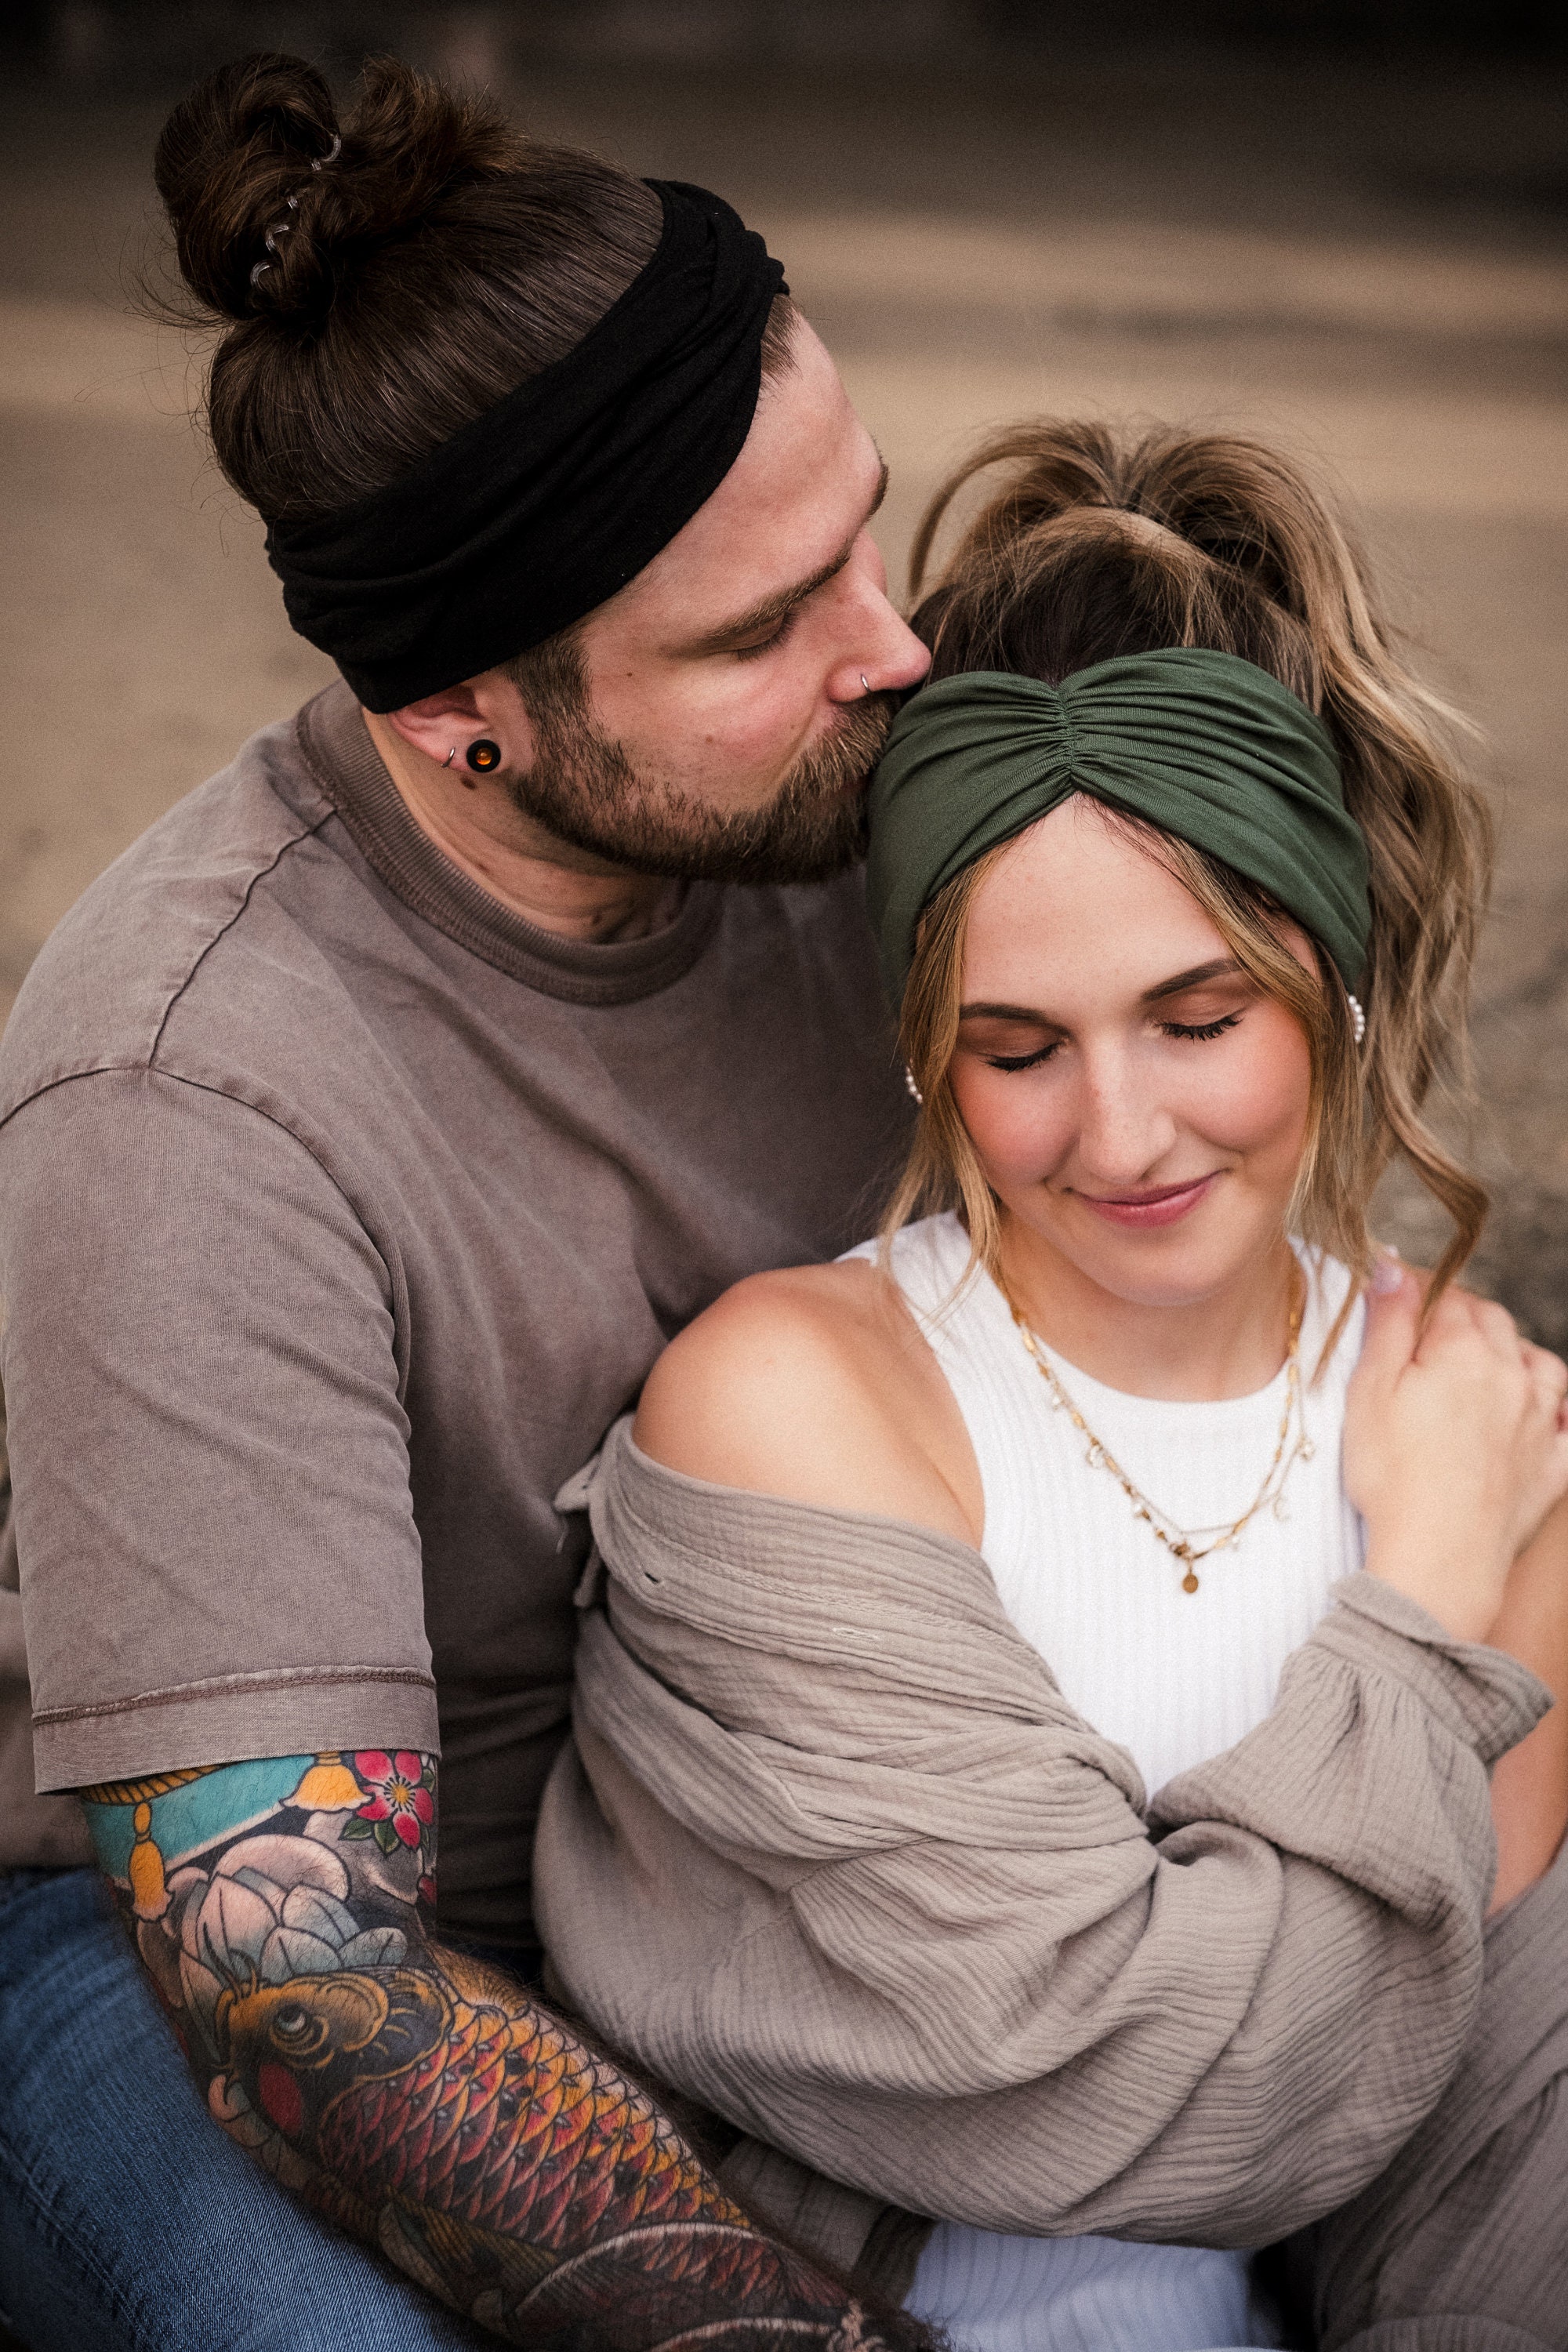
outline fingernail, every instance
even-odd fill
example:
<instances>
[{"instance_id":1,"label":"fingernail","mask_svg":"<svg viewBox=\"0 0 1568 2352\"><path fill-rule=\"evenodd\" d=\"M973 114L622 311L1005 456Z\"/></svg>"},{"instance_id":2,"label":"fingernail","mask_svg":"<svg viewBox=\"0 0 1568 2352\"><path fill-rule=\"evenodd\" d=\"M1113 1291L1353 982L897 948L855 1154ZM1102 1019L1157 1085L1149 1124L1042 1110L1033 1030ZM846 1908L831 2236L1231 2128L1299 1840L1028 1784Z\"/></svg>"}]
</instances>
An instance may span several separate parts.
<instances>
[{"instance_id":1,"label":"fingernail","mask_svg":"<svg viewBox=\"0 0 1568 2352\"><path fill-rule=\"evenodd\" d=\"M1405 1278L1405 1270L1397 1251L1390 1247L1384 1251L1376 1263L1369 1278L1368 1288L1373 1295L1380 1297L1392 1296L1401 1288Z\"/></svg>"}]
</instances>

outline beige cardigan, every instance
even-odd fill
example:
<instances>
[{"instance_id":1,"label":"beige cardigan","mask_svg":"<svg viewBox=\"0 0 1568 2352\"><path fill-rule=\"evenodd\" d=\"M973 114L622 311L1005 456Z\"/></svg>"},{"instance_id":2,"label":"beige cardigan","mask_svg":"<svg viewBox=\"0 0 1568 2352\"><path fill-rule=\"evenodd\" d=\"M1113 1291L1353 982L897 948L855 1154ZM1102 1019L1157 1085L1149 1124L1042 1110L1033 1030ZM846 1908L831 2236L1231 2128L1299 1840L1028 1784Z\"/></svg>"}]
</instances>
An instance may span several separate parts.
<instances>
[{"instance_id":1,"label":"beige cardigan","mask_svg":"<svg viewBox=\"0 0 1568 2352\"><path fill-rule=\"evenodd\" d=\"M786 2166L770 2195L762 2151L742 2158L739 2179L848 2266L884 2201L998 2230L1259 2245L1301 2228L1370 2181L1436 2104L1459 2062L1482 1982L1482 1918L1495 1864L1486 1768L1539 1719L1550 1695L1510 1657L1449 1639L1420 1608L1362 1574L1286 1667L1274 1713L1233 1749L1171 1782L1149 1807L1131 1759L1077 1716L1004 1612L978 1552L912 1525L721 1489L665 1470L637 1451L625 1420L559 1503L590 1509L596 1549L584 1580L574 1733L547 1790L536 1862L538 1907L557 1977L585 2015L648 2069L830 2180Z\"/></svg>"}]
</instances>

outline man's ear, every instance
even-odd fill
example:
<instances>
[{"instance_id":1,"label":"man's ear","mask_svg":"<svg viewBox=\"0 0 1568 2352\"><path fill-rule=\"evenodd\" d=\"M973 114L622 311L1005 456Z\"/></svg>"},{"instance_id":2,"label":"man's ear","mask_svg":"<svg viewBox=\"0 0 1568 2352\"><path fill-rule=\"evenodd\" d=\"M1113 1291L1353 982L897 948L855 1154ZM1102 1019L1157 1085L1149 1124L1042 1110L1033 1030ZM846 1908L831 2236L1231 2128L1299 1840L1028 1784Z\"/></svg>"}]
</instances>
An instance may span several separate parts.
<instances>
[{"instance_id":1,"label":"man's ear","mask_svg":"<svg viewBox=\"0 0 1568 2352\"><path fill-rule=\"evenodd\" d=\"M457 760L462 760L468 742L486 731L472 686L466 683L384 714L384 720L408 746L441 765L447 764L448 753L455 751Z\"/></svg>"},{"instance_id":2,"label":"man's ear","mask_svg":"<svg viewBox=\"0 0 1568 2352\"><path fill-rule=\"evenodd\" d=\"M384 714L383 720L408 745L439 767L463 765L468 745L479 738L489 738L501 746L500 768L506 772L526 772L533 759L532 731L515 685L500 672L492 672Z\"/></svg>"}]
</instances>

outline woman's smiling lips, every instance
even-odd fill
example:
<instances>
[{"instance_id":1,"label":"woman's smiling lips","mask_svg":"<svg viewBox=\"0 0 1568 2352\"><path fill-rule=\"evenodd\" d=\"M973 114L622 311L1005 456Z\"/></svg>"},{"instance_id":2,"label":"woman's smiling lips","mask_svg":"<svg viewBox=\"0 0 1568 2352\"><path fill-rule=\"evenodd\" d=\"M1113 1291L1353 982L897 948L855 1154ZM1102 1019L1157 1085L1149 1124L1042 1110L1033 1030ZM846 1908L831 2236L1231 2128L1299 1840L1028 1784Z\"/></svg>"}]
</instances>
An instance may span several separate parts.
<instances>
[{"instance_id":1,"label":"woman's smiling lips","mask_svg":"<svg viewBox=\"0 0 1568 2352\"><path fill-rule=\"evenodd\" d=\"M1113 1196L1095 1196L1076 1190L1076 1197L1097 1215L1115 1224L1134 1229L1148 1229L1169 1225L1188 1213L1209 1191L1218 1171L1180 1185L1153 1188Z\"/></svg>"}]
</instances>

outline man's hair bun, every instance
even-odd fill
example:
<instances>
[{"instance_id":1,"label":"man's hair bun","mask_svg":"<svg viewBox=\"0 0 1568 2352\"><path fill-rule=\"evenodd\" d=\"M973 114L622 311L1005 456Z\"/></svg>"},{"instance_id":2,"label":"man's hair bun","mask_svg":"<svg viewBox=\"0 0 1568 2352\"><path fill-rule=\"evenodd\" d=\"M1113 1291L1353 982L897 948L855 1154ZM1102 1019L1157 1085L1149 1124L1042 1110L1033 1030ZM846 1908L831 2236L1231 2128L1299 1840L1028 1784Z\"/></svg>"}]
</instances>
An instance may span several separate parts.
<instances>
[{"instance_id":1,"label":"man's hair bun","mask_svg":"<svg viewBox=\"0 0 1568 2352\"><path fill-rule=\"evenodd\" d=\"M331 153L340 132L331 94L321 76L304 60L275 53L257 53L218 69L175 108L163 129L154 158L154 182L174 229L181 274L203 309L235 320L289 307L284 284L311 274L282 263L288 240L302 240L288 264L304 260L312 237L313 214L300 201L304 187L321 177L310 168ZM268 256L265 240L274 223L288 220L289 230L276 236L278 257ZM258 276L262 265L276 258L276 266Z\"/></svg>"},{"instance_id":2,"label":"man's hair bun","mask_svg":"<svg viewBox=\"0 0 1568 2352\"><path fill-rule=\"evenodd\" d=\"M453 89L391 58L372 61L341 118L323 78L303 59L271 52L249 55L211 75L173 110L158 143L153 173L172 226L186 296L153 307L187 323L224 321L206 387L213 449L227 478L269 522L339 511L380 490L517 386L572 350L634 278L657 247L664 215L658 194L627 172L591 155L532 142L480 96Z\"/></svg>"},{"instance_id":3,"label":"man's hair bun","mask_svg":"<svg viewBox=\"0 0 1568 2352\"><path fill-rule=\"evenodd\" d=\"M388 58L367 66L361 97L341 126L331 93L321 76L303 59L261 51L217 70L173 111L157 146L153 176L175 233L179 267L191 291L206 310L234 320L259 317L318 323L360 265L379 248L431 218L447 200L488 176L519 168L525 144L497 114Z\"/></svg>"}]
</instances>

